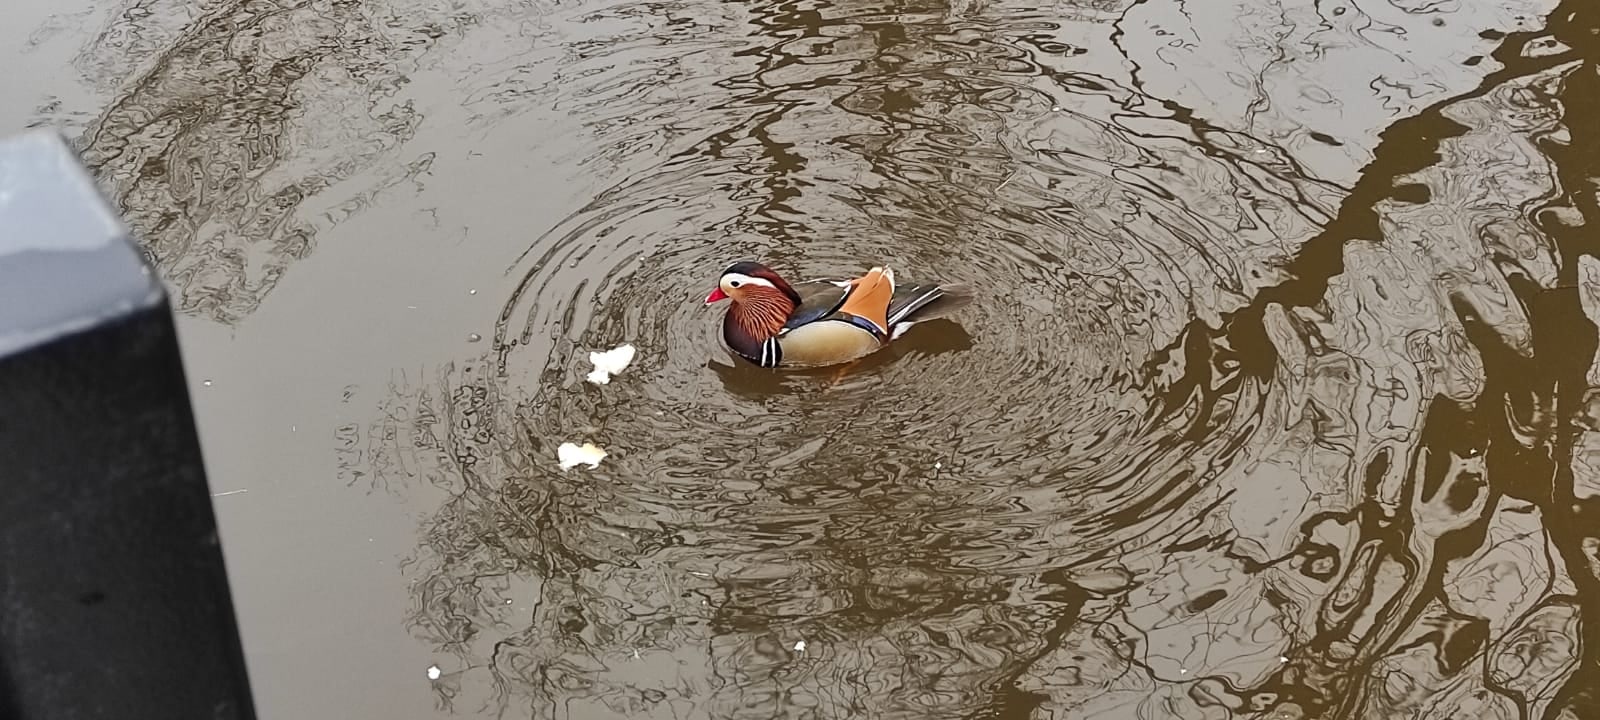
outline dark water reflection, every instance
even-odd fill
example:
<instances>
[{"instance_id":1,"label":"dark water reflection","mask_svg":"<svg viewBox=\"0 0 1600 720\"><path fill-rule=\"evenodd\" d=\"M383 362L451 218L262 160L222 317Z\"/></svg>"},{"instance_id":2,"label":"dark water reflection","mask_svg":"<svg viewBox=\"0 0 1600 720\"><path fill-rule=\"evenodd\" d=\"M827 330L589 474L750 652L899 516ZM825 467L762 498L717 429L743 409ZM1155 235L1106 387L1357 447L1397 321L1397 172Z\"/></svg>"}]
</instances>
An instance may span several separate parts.
<instances>
[{"instance_id":1,"label":"dark water reflection","mask_svg":"<svg viewBox=\"0 0 1600 720\"><path fill-rule=\"evenodd\" d=\"M513 123L548 123L558 154L547 187L579 186L585 201L567 217L520 220L531 231L486 350L425 372L399 374L336 438L344 481L404 498L446 496L424 512L420 546L406 562L413 636L451 659L433 686L440 709L470 717L1586 718L1599 716L1600 483L1595 236L1600 17L1590 3L1223 3L1091 0L1068 4L865 1L372 4L332 2L215 2L175 30L123 18L81 62L112 62L119 47L161 47L165 59L126 84L81 141L191 313L238 324L314 253L320 233L431 174L426 102L401 90L419 72L464 113L453 144ZM697 302L723 264L759 257L798 277L842 273L885 260L907 275L973 283L981 301L848 372L777 375L734 364L715 348L715 317ZM623 342L641 349L636 365L603 389L582 383L587 351ZM556 445L591 438L613 454L595 471L555 469Z\"/></svg>"}]
</instances>

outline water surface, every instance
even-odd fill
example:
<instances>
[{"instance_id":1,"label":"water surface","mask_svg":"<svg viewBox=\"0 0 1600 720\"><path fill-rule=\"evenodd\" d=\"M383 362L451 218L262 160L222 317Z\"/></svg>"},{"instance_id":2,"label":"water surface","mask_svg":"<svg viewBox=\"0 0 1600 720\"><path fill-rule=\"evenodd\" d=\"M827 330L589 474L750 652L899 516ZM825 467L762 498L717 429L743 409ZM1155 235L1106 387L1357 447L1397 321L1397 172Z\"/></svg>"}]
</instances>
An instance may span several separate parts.
<instances>
[{"instance_id":1,"label":"water surface","mask_svg":"<svg viewBox=\"0 0 1600 720\"><path fill-rule=\"evenodd\" d=\"M1600 463L1595 222L1600 18L1588 2L1184 2L530 1L140 0L66 7L29 0L6 52L52 69L7 80L8 124L55 124L72 135L174 289L254 684L263 717L820 718L1593 718L1600 673ZM887 262L905 279L970 282L979 302L847 370L774 374L736 362L717 346L718 313L699 304L726 263L755 257L796 278L846 274ZM588 350L637 345L637 363L604 388L583 383ZM598 469L558 470L556 445L592 440L612 453Z\"/></svg>"}]
</instances>

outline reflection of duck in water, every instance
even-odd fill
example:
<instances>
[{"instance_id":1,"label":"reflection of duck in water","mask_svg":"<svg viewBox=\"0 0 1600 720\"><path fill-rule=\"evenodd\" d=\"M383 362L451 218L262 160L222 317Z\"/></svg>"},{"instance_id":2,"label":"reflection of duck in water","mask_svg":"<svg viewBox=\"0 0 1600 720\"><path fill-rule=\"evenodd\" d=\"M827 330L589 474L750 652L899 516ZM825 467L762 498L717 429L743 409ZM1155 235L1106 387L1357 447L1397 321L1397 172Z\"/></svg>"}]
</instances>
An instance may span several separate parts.
<instances>
[{"instance_id":1,"label":"reflection of duck in water","mask_svg":"<svg viewBox=\"0 0 1600 720\"><path fill-rule=\"evenodd\" d=\"M739 262L728 267L706 300L707 305L726 299L733 301L723 323L723 339L735 353L763 367L812 367L847 362L875 352L903 335L913 324L941 317L971 300L968 289L961 284L896 286L892 269L875 267L861 277L849 280L814 280L791 285L768 267L755 262Z\"/></svg>"}]
</instances>

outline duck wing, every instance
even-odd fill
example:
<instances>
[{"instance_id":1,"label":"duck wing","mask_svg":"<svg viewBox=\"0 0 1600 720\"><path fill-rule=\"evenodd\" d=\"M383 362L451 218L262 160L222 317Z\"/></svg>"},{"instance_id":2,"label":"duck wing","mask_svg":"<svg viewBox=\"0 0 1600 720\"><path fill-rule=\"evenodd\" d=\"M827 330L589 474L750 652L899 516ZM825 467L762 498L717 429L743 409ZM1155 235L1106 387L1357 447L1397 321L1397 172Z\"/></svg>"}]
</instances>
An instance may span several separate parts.
<instances>
[{"instance_id":1,"label":"duck wing","mask_svg":"<svg viewBox=\"0 0 1600 720\"><path fill-rule=\"evenodd\" d=\"M801 301L785 324L785 332L820 320L835 319L846 321L887 337L894 323L918 310L938 295L928 286L915 286L909 295L896 289L893 271L886 268L874 268L861 277L846 281L815 280L799 283L793 286Z\"/></svg>"},{"instance_id":2,"label":"duck wing","mask_svg":"<svg viewBox=\"0 0 1600 720\"><path fill-rule=\"evenodd\" d=\"M852 281L853 289L847 293L838 311L841 314L857 318L873 326L877 335L887 338L889 331L889 309L895 293L894 273L888 267L875 267L859 279Z\"/></svg>"},{"instance_id":3,"label":"duck wing","mask_svg":"<svg viewBox=\"0 0 1600 720\"><path fill-rule=\"evenodd\" d=\"M888 321L891 326L914 323L939 318L969 303L973 298L972 292L967 285L960 283L914 285L896 288L888 310Z\"/></svg>"},{"instance_id":4,"label":"duck wing","mask_svg":"<svg viewBox=\"0 0 1600 720\"><path fill-rule=\"evenodd\" d=\"M851 288L848 284L842 285L831 281L815 280L798 283L792 286L802 300L785 323L784 329L789 330L827 317L835 313L843 304Z\"/></svg>"}]
</instances>

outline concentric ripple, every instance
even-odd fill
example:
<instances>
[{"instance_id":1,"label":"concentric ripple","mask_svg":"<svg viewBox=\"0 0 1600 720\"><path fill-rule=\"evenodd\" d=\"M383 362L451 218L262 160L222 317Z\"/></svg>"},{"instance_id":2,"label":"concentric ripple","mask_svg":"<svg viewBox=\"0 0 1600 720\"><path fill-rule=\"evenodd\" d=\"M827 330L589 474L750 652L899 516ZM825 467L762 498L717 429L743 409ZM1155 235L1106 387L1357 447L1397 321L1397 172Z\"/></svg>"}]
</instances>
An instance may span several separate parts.
<instances>
[{"instance_id":1,"label":"concentric ripple","mask_svg":"<svg viewBox=\"0 0 1600 720\"><path fill-rule=\"evenodd\" d=\"M708 664L746 668L779 661L797 637L844 654L817 667L819 681L888 652L931 678L953 672L969 678L935 694L851 692L871 713L975 711L996 701L985 689L1049 649L1050 627L1072 610L1035 578L1113 549L1153 545L1219 498L1214 475L1248 439L1258 398L1238 393L1222 421L1200 406L1161 407L1187 373L1183 359L1151 364L1193 314L1216 317L1241 304L1326 211L1304 202L1321 191L1234 147L1248 138L1208 133L1169 115L1129 117L1133 92L1088 79L1059 86L1019 40L1059 29L1049 18L1013 13L1001 24L939 12L886 14L837 8L801 15L776 6L755 12L747 45L713 68L683 56L673 70L705 96L678 98L677 150L606 189L535 241L508 273L512 286L488 357L439 379L454 397L419 399L419 423L456 461L437 481L459 492L429 533L437 560L417 623L431 638L456 643L499 684L531 682L532 668L562 668L573 684L617 681L578 666L558 644L479 640L456 622L495 605L476 581L485 565L601 581L606 588L547 581L537 623L594 623L631 636L603 642L613 648L710 643ZM719 347L720 311L700 304L721 269L736 259L761 259L792 278L837 277L887 262L905 279L969 282L979 299L951 321L920 326L892 348L851 367L781 374L750 367ZM686 606L674 621L592 617L602 596L643 599L619 585L656 577ZM583 384L586 352L626 342L640 349L634 366L603 389ZM597 471L563 474L552 467L556 443L592 439L612 453ZM894 650L875 646L929 624L947 624L973 648L951 656L929 635ZM736 682L717 690L716 708L755 702ZM587 109L581 89L565 87L568 108ZM602 116L614 102L605 94L589 101ZM657 126L616 127L623 139ZM1043 604L1006 602L1020 593Z\"/></svg>"},{"instance_id":2,"label":"concentric ripple","mask_svg":"<svg viewBox=\"0 0 1600 720\"><path fill-rule=\"evenodd\" d=\"M1181 225L1163 209L1171 192L1124 181L1144 169L1126 165L1104 174L1084 159L1022 166L1011 154L1041 122L1060 126L1053 99L1015 88L1034 71L1014 58L992 59L986 77L971 77L984 44L941 41L961 34L934 22L923 40L894 46L897 72L834 84L819 98L813 76L793 69L785 86L759 85L772 72L761 68L724 86L756 85L761 94L736 101L752 118L601 194L590 206L557 225L511 273L521 278L498 327L499 369L520 386L541 389L529 434L553 439L576 427L603 425L611 448L652 458L662 449L693 443L695 457L674 458L674 469L704 478L789 484L870 483L878 465L948 469L946 473L1029 486L1107 486L1136 498L1164 474L1150 464L1140 364L1164 338L1158 323L1232 268L1197 265L1181 237L1202 248L1250 240L1252 232L1223 236L1214 223ZM956 322L920 328L892 351L849 370L776 376L735 362L717 346L718 315L698 303L724 265L741 258L763 259L793 277L841 276L882 261L898 267L905 278L968 282L981 299ZM639 379L605 389L606 407L626 407L628 414L591 418L566 404L592 402L571 383L585 350L622 342L640 347ZM1151 154L1079 103L1068 128L1087 135L1082 145L1127 145L1124 154ZM1160 165L1205 165L1219 178L1231 169L1189 147L1173 147L1192 156L1151 162L1149 183L1182 180ZM787 144L774 140L780 130L862 125L860 132ZM653 459L628 470L648 475ZM1271 225L1254 222L1264 243ZM1136 287L1134 273L1156 284ZM823 162L804 156L822 147Z\"/></svg>"}]
</instances>

